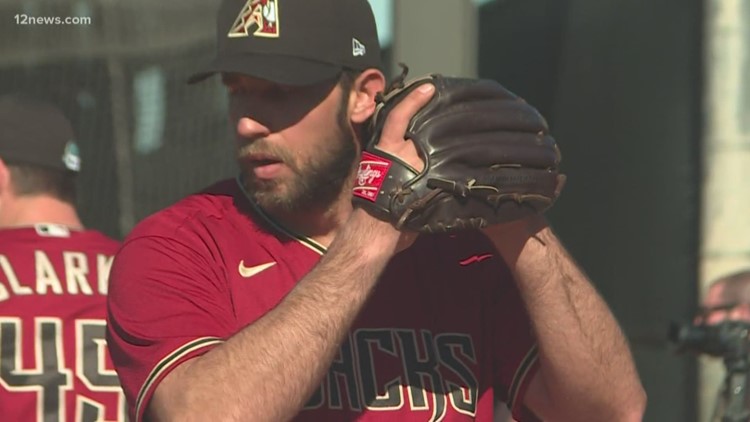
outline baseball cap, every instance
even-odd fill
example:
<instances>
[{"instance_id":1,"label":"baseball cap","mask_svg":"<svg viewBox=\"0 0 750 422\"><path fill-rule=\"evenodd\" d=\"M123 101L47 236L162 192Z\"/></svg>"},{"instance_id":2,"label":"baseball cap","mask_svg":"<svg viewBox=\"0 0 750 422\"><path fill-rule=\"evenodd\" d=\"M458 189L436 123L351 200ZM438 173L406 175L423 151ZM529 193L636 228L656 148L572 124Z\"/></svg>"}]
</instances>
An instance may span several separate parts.
<instances>
[{"instance_id":1,"label":"baseball cap","mask_svg":"<svg viewBox=\"0 0 750 422\"><path fill-rule=\"evenodd\" d=\"M369 68L381 68L381 54L374 15L367 0L224 0L220 6L217 22L217 56L203 69L189 78L188 83L198 82L218 72L240 73L283 84L299 86L313 84L336 77L343 68L362 70Z\"/></svg>"},{"instance_id":2,"label":"baseball cap","mask_svg":"<svg viewBox=\"0 0 750 422\"><path fill-rule=\"evenodd\" d=\"M59 109L52 105L28 98L12 96L2 96L0 100L0 159L8 163L30 164L62 171L79 172L81 164L79 151L74 139L74 134L71 124Z\"/></svg>"}]
</instances>

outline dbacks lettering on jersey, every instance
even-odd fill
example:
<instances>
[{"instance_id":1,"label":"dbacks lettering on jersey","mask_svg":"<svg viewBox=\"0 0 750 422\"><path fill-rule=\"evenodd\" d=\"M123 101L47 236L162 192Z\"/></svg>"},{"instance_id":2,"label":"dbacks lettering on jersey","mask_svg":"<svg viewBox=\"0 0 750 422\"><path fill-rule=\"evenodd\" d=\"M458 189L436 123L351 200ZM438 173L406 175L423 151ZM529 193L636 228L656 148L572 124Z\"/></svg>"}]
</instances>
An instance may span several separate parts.
<instances>
[{"instance_id":1,"label":"dbacks lettering on jersey","mask_svg":"<svg viewBox=\"0 0 750 422\"><path fill-rule=\"evenodd\" d=\"M25 258L25 263L15 263L7 256L0 254L0 302L6 301L13 295L17 296L54 294L59 295L65 294L74 295L107 295L108 277L113 258L111 255L97 254L94 262L90 262L89 258L86 253L75 251L64 251L56 256L50 256L42 250L35 250L31 263ZM30 268L32 263L35 270L33 278L29 274L19 276L18 268ZM62 263L63 274L56 271L52 260ZM17 255L14 259L20 259Z\"/></svg>"},{"instance_id":2,"label":"dbacks lettering on jersey","mask_svg":"<svg viewBox=\"0 0 750 422\"><path fill-rule=\"evenodd\" d=\"M397 411L407 405L410 411L431 411L430 422L441 421L451 410L471 417L475 416L479 392L479 387L476 374L477 358L471 336L459 333L444 333L434 334L428 330L396 329L358 329L341 346L338 358L333 361L326 378L304 408L313 418L316 411L337 410L360 412L365 409L377 411Z\"/></svg>"}]
</instances>

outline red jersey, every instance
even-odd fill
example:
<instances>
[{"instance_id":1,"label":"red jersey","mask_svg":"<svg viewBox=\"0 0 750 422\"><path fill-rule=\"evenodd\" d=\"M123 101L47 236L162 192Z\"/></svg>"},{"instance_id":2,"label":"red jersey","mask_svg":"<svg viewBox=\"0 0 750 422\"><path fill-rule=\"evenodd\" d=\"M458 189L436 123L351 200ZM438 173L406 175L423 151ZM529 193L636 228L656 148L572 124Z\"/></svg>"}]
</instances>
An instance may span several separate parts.
<instances>
[{"instance_id":1,"label":"red jersey","mask_svg":"<svg viewBox=\"0 0 750 422\"><path fill-rule=\"evenodd\" d=\"M106 302L109 270L119 243L95 231L73 231L64 226L49 224L40 224L33 226L0 230L0 419L4 421L37 422L127 421L125 399L106 348L105 338Z\"/></svg>"},{"instance_id":2,"label":"red jersey","mask_svg":"<svg viewBox=\"0 0 750 422\"><path fill-rule=\"evenodd\" d=\"M453 236L421 236L413 246L392 258L371 297L353 325L321 385L295 420L303 421L492 421L495 388L520 418L522 397L535 365L535 341L514 281L488 239L476 231ZM178 364L209 351L273 308L314 267L326 249L315 242L290 232L253 204L233 179L191 196L141 222L126 239L113 264L109 302L111 318L109 322L110 349L129 402L131 418L139 422L158 383Z\"/></svg>"}]
</instances>

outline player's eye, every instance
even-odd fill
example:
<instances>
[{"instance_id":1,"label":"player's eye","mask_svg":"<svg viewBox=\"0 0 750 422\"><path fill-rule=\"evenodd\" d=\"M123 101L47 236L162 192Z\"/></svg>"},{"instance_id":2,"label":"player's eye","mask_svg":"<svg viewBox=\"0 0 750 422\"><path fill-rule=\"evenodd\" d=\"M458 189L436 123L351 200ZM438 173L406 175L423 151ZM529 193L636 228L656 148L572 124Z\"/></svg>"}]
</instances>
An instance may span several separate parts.
<instances>
[{"instance_id":1,"label":"player's eye","mask_svg":"<svg viewBox=\"0 0 750 422\"><path fill-rule=\"evenodd\" d=\"M263 91L261 95L267 99L273 99L277 100L282 99L288 96L294 92L294 88L290 86L276 84L272 84L267 86Z\"/></svg>"}]
</instances>

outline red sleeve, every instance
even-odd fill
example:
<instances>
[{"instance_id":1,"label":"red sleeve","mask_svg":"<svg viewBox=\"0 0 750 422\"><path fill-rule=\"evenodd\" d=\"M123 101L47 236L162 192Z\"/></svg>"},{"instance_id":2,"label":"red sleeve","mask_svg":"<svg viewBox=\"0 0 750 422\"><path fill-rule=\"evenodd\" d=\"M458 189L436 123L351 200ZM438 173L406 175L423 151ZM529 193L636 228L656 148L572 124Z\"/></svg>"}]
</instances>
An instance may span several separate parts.
<instances>
[{"instance_id":1,"label":"red sleeve","mask_svg":"<svg viewBox=\"0 0 750 422\"><path fill-rule=\"evenodd\" d=\"M537 369L537 354L536 341L529 318L519 293L510 273L506 266L502 265L500 269L501 284L494 297L495 321L494 349L495 353L495 386L497 390L497 396L506 402L515 419L522 422L532 420L524 410L523 399L529 383Z\"/></svg>"},{"instance_id":2,"label":"red sleeve","mask_svg":"<svg viewBox=\"0 0 750 422\"><path fill-rule=\"evenodd\" d=\"M170 371L183 362L206 352L232 334L234 321L231 304L223 276L214 262L208 262L201 250L206 247L196 241L191 246L168 237L139 237L126 243L116 256L111 270L108 300L108 342L111 354L128 401L130 420L140 422L147 405L157 385Z\"/></svg>"}]
</instances>

